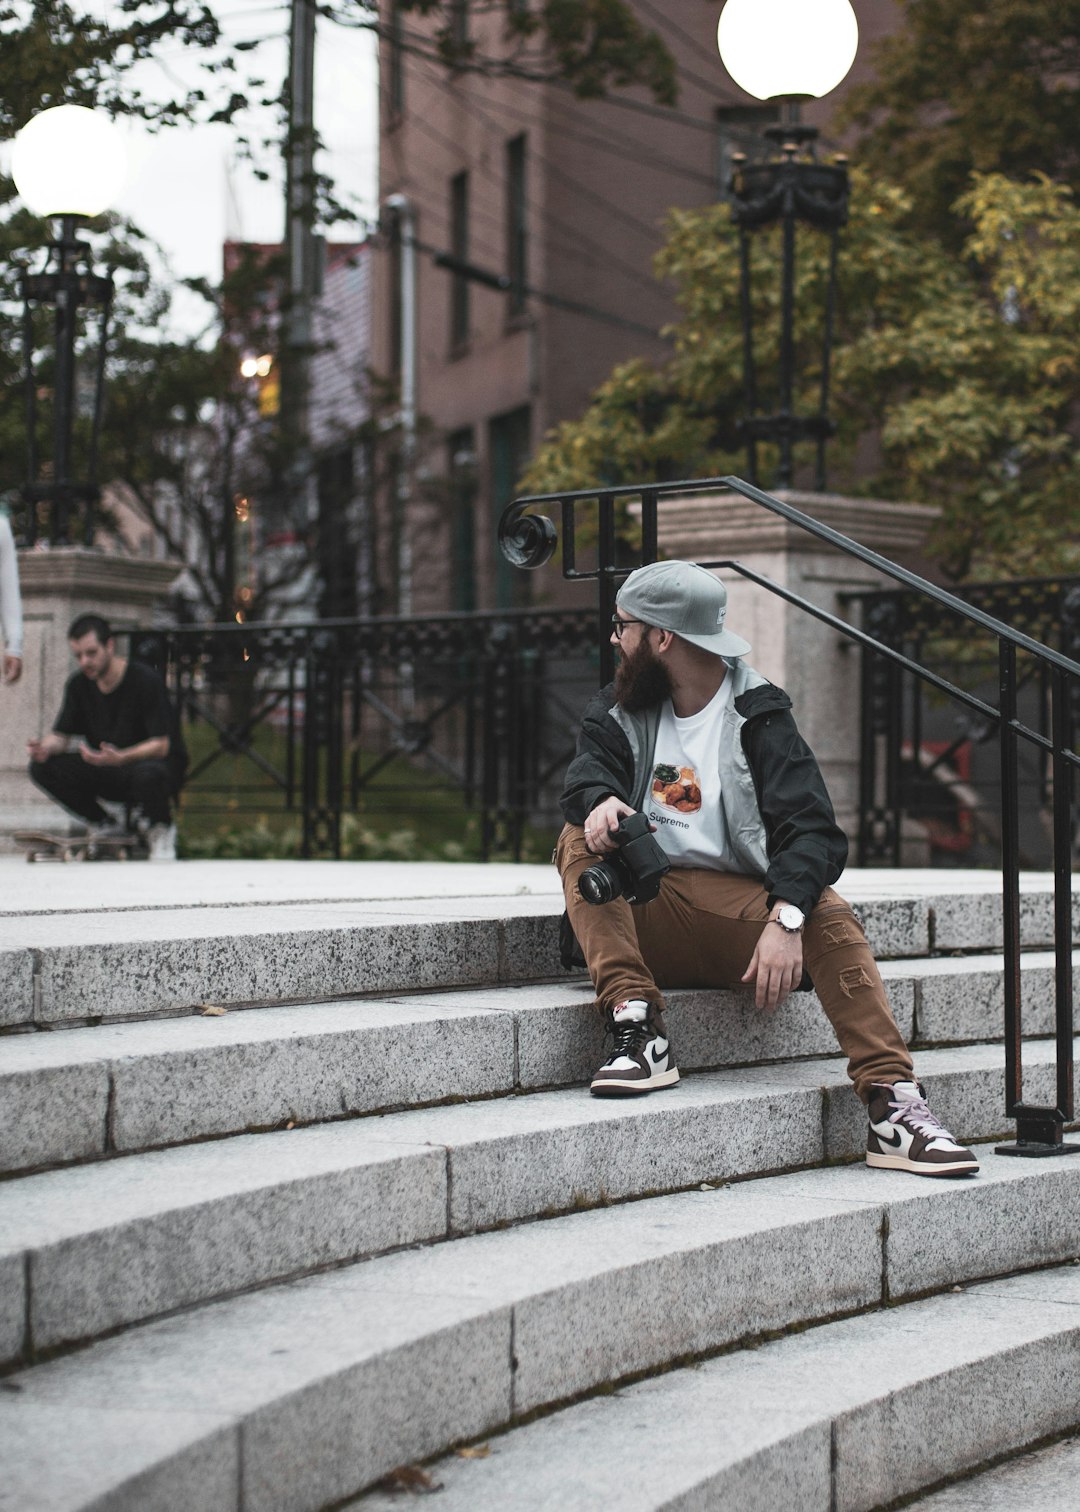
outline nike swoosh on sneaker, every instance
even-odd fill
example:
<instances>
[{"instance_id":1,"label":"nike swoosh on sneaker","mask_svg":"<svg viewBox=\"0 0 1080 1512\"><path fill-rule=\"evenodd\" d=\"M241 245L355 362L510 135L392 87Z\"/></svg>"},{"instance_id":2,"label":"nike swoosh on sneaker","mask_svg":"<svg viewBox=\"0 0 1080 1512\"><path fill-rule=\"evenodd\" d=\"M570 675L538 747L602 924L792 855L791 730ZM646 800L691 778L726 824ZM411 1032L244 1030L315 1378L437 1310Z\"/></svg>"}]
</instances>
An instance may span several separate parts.
<instances>
[{"instance_id":1,"label":"nike swoosh on sneaker","mask_svg":"<svg viewBox=\"0 0 1080 1512\"><path fill-rule=\"evenodd\" d=\"M662 1061L666 1060L669 1054L669 1042L665 1041L654 1041L646 1047L646 1055L654 1067L657 1067ZM660 1044L664 1045L662 1051L657 1050L656 1046Z\"/></svg>"},{"instance_id":2,"label":"nike swoosh on sneaker","mask_svg":"<svg viewBox=\"0 0 1080 1512\"><path fill-rule=\"evenodd\" d=\"M903 1143L903 1139L899 1130L894 1130L891 1135L885 1135L876 1126L872 1125L875 1135L881 1143L899 1149Z\"/></svg>"}]
</instances>

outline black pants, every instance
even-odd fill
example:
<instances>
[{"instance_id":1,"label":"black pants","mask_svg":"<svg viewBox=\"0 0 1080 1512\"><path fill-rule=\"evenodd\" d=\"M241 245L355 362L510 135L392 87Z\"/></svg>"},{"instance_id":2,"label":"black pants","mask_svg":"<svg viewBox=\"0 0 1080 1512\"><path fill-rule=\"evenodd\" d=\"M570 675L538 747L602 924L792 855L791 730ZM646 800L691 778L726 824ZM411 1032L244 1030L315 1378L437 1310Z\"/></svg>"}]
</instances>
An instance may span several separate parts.
<instances>
[{"instance_id":1,"label":"black pants","mask_svg":"<svg viewBox=\"0 0 1080 1512\"><path fill-rule=\"evenodd\" d=\"M102 823L108 816L96 800L101 798L124 803L128 811L137 807L151 824L170 822L170 800L179 788L168 763L160 760L144 760L118 767L96 767L87 763L77 754L59 754L42 762L32 761L28 770L35 784L72 813L92 824Z\"/></svg>"}]
</instances>

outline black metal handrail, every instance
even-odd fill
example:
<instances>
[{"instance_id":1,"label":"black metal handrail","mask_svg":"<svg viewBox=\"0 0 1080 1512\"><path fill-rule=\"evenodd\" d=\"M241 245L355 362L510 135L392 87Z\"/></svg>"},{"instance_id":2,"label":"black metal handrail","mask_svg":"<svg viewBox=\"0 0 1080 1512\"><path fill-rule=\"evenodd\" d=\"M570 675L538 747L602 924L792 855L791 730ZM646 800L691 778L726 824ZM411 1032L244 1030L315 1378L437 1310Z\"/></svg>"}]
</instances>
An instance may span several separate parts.
<instances>
[{"instance_id":1,"label":"black metal handrail","mask_svg":"<svg viewBox=\"0 0 1080 1512\"><path fill-rule=\"evenodd\" d=\"M997 641L999 702L997 709L917 663L892 646L734 560L702 562L703 566L732 570L837 631L841 635L893 661L994 722L999 730L1001 785L1003 956L1005 1012L1006 1117L1016 1120L1017 1143L998 1147L1002 1152L1029 1155L1058 1154L1080 1148L1063 1142L1063 1128L1074 1119L1071 873L1073 774L1080 769L1080 755L1072 748L1067 679L1080 679L1079 663L742 479L728 476L521 496L506 506L499 523L500 548L513 564L533 570L549 561L560 543L559 530L542 509L557 509L561 517L562 568L564 577L597 581L597 628L603 681L609 680L615 663L609 628L619 584L634 568L658 559L658 509L661 501L703 494L736 494L755 503L846 556L859 561L994 637ZM1056 1086L1055 1106L1037 1106L1023 1102L1022 1017L1020 962L1019 809L1017 798L1017 751L1020 740L1039 746L1050 759L1053 778L1053 834ZM1031 728L1018 718L1016 696L1018 650L1034 658L1046 669L1052 687L1050 735ZM577 565L577 515L583 504L597 509L596 566L582 570ZM635 500L640 508L637 549L619 551L618 507Z\"/></svg>"},{"instance_id":2,"label":"black metal handrail","mask_svg":"<svg viewBox=\"0 0 1080 1512\"><path fill-rule=\"evenodd\" d=\"M962 635L950 610L904 588L841 593L838 602L876 637L924 668L921 681L868 647L863 650L858 856L860 865L899 865L904 844L903 817L909 813L923 819L928 844L945 856L969 850L975 858L1000 844L995 809L988 797L997 777L983 754L995 732L997 710L988 691L998 681L997 650L987 637L965 627ZM1016 579L960 585L955 595L1071 658L1080 660L1080 577ZM1031 710L1040 728L1020 783L1029 795L1028 814L1049 808L1052 780L1049 756L1052 695L1049 666L1027 664L1018 688L1022 707ZM949 713L936 706L932 694L942 686L929 665L947 669L951 679L962 670L976 691L954 693ZM1041 823L1024 827L1025 865L1036 869L1049 864ZM1066 728L1074 733L1080 722L1080 687L1072 686Z\"/></svg>"}]
</instances>

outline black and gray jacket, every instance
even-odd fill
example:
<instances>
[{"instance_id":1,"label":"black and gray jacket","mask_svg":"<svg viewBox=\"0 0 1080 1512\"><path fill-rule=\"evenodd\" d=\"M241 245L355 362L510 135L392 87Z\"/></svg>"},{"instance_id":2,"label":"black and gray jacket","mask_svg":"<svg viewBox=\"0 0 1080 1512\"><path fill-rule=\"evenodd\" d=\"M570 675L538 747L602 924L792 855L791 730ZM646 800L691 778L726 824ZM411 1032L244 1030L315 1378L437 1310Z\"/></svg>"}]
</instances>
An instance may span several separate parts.
<instances>
[{"instance_id":1,"label":"black and gray jacket","mask_svg":"<svg viewBox=\"0 0 1080 1512\"><path fill-rule=\"evenodd\" d=\"M847 859L847 840L837 823L816 759L796 728L788 695L738 659L726 659L733 685L717 753L721 798L729 837L740 872L763 879L770 905L781 898L809 914L825 888L837 879ZM640 811L644 806L651 777L661 705L632 716L615 702L613 683L591 700L584 713L576 751L567 773L560 806L568 823L579 825L604 798L615 796Z\"/></svg>"}]
</instances>

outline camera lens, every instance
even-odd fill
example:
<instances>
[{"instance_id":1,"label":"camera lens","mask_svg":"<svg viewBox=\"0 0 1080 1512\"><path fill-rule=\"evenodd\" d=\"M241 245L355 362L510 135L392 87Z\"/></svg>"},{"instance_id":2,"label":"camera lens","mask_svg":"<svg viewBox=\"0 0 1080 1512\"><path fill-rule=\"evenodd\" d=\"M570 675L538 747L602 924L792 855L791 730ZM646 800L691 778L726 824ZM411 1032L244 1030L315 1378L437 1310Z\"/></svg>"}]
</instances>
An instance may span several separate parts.
<instances>
[{"instance_id":1,"label":"camera lens","mask_svg":"<svg viewBox=\"0 0 1080 1512\"><path fill-rule=\"evenodd\" d=\"M618 875L610 865L604 862L599 862L582 873L578 885L583 898L588 903L594 905L606 904L622 892Z\"/></svg>"}]
</instances>

